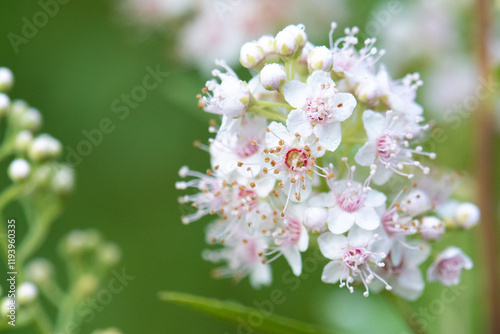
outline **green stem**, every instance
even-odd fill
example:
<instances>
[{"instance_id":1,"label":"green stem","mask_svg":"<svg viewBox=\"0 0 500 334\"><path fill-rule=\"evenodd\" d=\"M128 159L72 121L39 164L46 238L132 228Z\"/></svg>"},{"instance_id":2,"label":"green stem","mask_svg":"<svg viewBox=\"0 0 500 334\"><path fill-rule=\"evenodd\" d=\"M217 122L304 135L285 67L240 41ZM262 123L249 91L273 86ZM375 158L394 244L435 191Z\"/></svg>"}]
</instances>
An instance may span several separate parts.
<instances>
[{"instance_id":1,"label":"green stem","mask_svg":"<svg viewBox=\"0 0 500 334\"><path fill-rule=\"evenodd\" d=\"M277 107L284 108L290 110L294 108L287 103L285 103L270 101L258 100L254 102L257 105L267 107Z\"/></svg>"},{"instance_id":2,"label":"green stem","mask_svg":"<svg viewBox=\"0 0 500 334\"><path fill-rule=\"evenodd\" d=\"M282 114L277 111L273 111L263 108L253 108L249 109L249 111L258 116L260 116L268 119L277 121L285 123L286 121L286 116Z\"/></svg>"},{"instance_id":3,"label":"green stem","mask_svg":"<svg viewBox=\"0 0 500 334\"><path fill-rule=\"evenodd\" d=\"M53 327L52 323L50 319L43 308L41 306L37 300L36 304L35 309L36 307L36 312L34 312L34 322L39 332L43 334L51 334L55 333Z\"/></svg>"},{"instance_id":4,"label":"green stem","mask_svg":"<svg viewBox=\"0 0 500 334\"><path fill-rule=\"evenodd\" d=\"M2 220L0 223L0 247L2 251L3 256L7 264L8 255L7 242L7 231L4 217L3 216L3 210L10 202L14 200L22 194L26 187L27 183L15 183L5 190L0 196L0 219Z\"/></svg>"}]
</instances>

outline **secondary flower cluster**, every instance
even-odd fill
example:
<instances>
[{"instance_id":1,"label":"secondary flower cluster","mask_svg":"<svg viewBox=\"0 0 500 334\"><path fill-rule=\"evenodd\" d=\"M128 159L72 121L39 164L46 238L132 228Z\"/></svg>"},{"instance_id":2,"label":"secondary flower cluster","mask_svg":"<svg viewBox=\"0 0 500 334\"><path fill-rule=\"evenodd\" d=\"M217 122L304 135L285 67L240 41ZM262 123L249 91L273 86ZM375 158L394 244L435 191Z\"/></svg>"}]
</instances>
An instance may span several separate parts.
<instances>
[{"instance_id":1,"label":"secondary flower cluster","mask_svg":"<svg viewBox=\"0 0 500 334\"><path fill-rule=\"evenodd\" d=\"M179 198L180 203L190 204L193 212L182 217L183 224L190 223L208 215L214 219L207 230L207 243L223 246L203 253L206 260L225 263L213 273L218 277L232 277L238 280L248 275L253 287L270 284L272 278L270 264L282 256L287 260L294 274L298 276L302 273L302 253L310 247L318 246L328 262L323 270L322 282L335 283L353 292L356 285L363 286L365 297L373 290L384 288L409 299L417 299L425 286L419 266L429 257L431 244L441 238L447 229L468 228L479 222L479 212L475 204L458 202L449 199L454 187L454 176L432 174L427 164L437 155L425 151L418 143L426 139L428 126L424 123L423 110L415 101L417 88L422 84L418 74L410 74L399 80L392 80L384 66L377 63L385 51L376 49L374 38L365 40L358 48L357 27L345 29L345 36L333 41L336 24L332 23L329 47L311 45L302 25L290 25L274 36L267 35L241 46L240 63L256 75L246 83L222 60L215 63L222 69L216 69L199 96L199 106L207 112L221 116L221 122L211 121L209 131L216 134L208 145L196 144L210 153L212 167L203 174L182 166L179 174L184 180L176 183L177 189L195 190ZM472 261L458 248L449 248L438 256L427 275L429 281L437 280L447 285L458 283L462 269L472 268Z\"/></svg>"}]
</instances>

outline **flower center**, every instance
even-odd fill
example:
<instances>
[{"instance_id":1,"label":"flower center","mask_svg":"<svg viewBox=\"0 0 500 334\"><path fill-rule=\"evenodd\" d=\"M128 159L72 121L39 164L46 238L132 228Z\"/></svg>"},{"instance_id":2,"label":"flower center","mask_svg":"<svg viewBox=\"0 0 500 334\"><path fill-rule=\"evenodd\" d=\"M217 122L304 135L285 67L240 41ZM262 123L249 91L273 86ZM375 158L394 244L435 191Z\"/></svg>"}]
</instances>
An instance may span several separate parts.
<instances>
[{"instance_id":1,"label":"flower center","mask_svg":"<svg viewBox=\"0 0 500 334\"><path fill-rule=\"evenodd\" d=\"M367 255L364 248L356 248L350 250L345 253L343 257L343 261L350 267L354 269L356 269L361 265L365 263L365 258L366 260Z\"/></svg>"},{"instance_id":2,"label":"flower center","mask_svg":"<svg viewBox=\"0 0 500 334\"><path fill-rule=\"evenodd\" d=\"M386 134L385 134L380 137L379 138L377 142L377 153L379 157L382 161L387 161L389 160L400 151L399 146L397 141L393 136Z\"/></svg>"},{"instance_id":3,"label":"flower center","mask_svg":"<svg viewBox=\"0 0 500 334\"><path fill-rule=\"evenodd\" d=\"M236 153L239 157L243 158L251 156L258 152L259 148L258 145L251 144L254 140L254 138L248 138L244 144L238 145L236 149Z\"/></svg>"},{"instance_id":4,"label":"flower center","mask_svg":"<svg viewBox=\"0 0 500 334\"><path fill-rule=\"evenodd\" d=\"M285 157L285 162L286 166L292 170L294 170L299 169L303 167L307 167L308 161L308 157L305 151L294 149L290 149L287 153Z\"/></svg>"},{"instance_id":5,"label":"flower center","mask_svg":"<svg viewBox=\"0 0 500 334\"><path fill-rule=\"evenodd\" d=\"M329 119L330 111L327 107L324 101L324 99L320 98L318 98L314 100L308 100L308 102L305 109L306 113L311 120L317 122L322 122Z\"/></svg>"},{"instance_id":6,"label":"flower center","mask_svg":"<svg viewBox=\"0 0 500 334\"><path fill-rule=\"evenodd\" d=\"M348 212L352 212L357 210L365 203L366 196L361 187L357 189L353 189L352 187L349 187L343 191L337 198L337 202L341 209Z\"/></svg>"},{"instance_id":7,"label":"flower center","mask_svg":"<svg viewBox=\"0 0 500 334\"><path fill-rule=\"evenodd\" d=\"M250 189L244 188L238 190L238 195L237 195L242 208L247 210L250 211L258 205L257 196L256 192Z\"/></svg>"},{"instance_id":8,"label":"flower center","mask_svg":"<svg viewBox=\"0 0 500 334\"><path fill-rule=\"evenodd\" d=\"M288 240L290 244L294 244L297 243L300 237L301 233L301 224L299 221L295 220L290 220L287 227L287 232L289 233Z\"/></svg>"}]
</instances>

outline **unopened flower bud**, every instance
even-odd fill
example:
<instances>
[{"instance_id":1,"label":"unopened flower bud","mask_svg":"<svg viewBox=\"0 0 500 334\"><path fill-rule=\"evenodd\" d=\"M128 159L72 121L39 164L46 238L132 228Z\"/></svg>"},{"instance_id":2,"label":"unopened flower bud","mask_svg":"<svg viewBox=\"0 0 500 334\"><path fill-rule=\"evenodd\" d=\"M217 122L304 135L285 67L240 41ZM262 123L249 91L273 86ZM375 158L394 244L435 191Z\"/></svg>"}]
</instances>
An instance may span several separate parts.
<instances>
[{"instance_id":1,"label":"unopened flower bud","mask_svg":"<svg viewBox=\"0 0 500 334\"><path fill-rule=\"evenodd\" d=\"M307 42L303 49L301 50L301 54L298 60L298 63L299 65L307 67L308 65L308 57L310 53L315 47L312 43L308 42Z\"/></svg>"},{"instance_id":2,"label":"unopened flower bud","mask_svg":"<svg viewBox=\"0 0 500 334\"><path fill-rule=\"evenodd\" d=\"M297 25L290 25L288 26L283 30L291 32L294 35L296 40L296 44L298 48L304 47L307 41L307 36L305 32L305 26L301 24Z\"/></svg>"},{"instance_id":3,"label":"unopened flower bud","mask_svg":"<svg viewBox=\"0 0 500 334\"><path fill-rule=\"evenodd\" d=\"M22 112L19 122L21 128L26 129L32 131L34 131L38 130L41 126L42 122L42 118L41 114L39 110L34 108L28 108L23 114Z\"/></svg>"},{"instance_id":4,"label":"unopened flower bud","mask_svg":"<svg viewBox=\"0 0 500 334\"><path fill-rule=\"evenodd\" d=\"M240 61L242 65L247 68L252 68L256 66L264 59L265 53L261 46L256 42L247 42L241 47L240 54Z\"/></svg>"},{"instance_id":5,"label":"unopened flower bud","mask_svg":"<svg viewBox=\"0 0 500 334\"><path fill-rule=\"evenodd\" d=\"M28 263L26 267L26 275L28 279L32 281L36 284L43 284L49 280L53 275L53 267L51 263L47 260L43 258L37 258Z\"/></svg>"},{"instance_id":6,"label":"unopened flower bud","mask_svg":"<svg viewBox=\"0 0 500 334\"><path fill-rule=\"evenodd\" d=\"M78 296L81 298L88 296L92 294L98 289L99 285L99 281L94 275L90 274L86 274L82 276L81 276L79 280L77 281L75 289Z\"/></svg>"},{"instance_id":7,"label":"unopened flower bud","mask_svg":"<svg viewBox=\"0 0 500 334\"><path fill-rule=\"evenodd\" d=\"M16 309L16 304L15 299L5 297L0 300L0 315L2 318L11 316L15 317Z\"/></svg>"},{"instance_id":8,"label":"unopened flower bud","mask_svg":"<svg viewBox=\"0 0 500 334\"><path fill-rule=\"evenodd\" d=\"M439 240L445 231L445 225L441 220L433 216L423 217L420 228L422 237L427 240Z\"/></svg>"},{"instance_id":9,"label":"unopened flower bud","mask_svg":"<svg viewBox=\"0 0 500 334\"><path fill-rule=\"evenodd\" d=\"M36 298L38 294L38 290L35 285L29 282L25 282L20 285L17 291L17 302L22 306L31 304Z\"/></svg>"},{"instance_id":10,"label":"unopened flower bud","mask_svg":"<svg viewBox=\"0 0 500 334\"><path fill-rule=\"evenodd\" d=\"M306 210L305 215L305 225L309 231L320 233L326 231L326 223L328 216L328 211L323 208L315 207L311 207Z\"/></svg>"},{"instance_id":11,"label":"unopened flower bud","mask_svg":"<svg viewBox=\"0 0 500 334\"><path fill-rule=\"evenodd\" d=\"M428 269L427 276L428 281L440 281L443 285L450 286L459 284L461 275L463 269L470 270L473 266L473 262L462 250L456 247L449 247L442 252Z\"/></svg>"},{"instance_id":12,"label":"unopened flower bud","mask_svg":"<svg viewBox=\"0 0 500 334\"><path fill-rule=\"evenodd\" d=\"M374 78L367 78L366 80L359 82L355 88L355 94L359 101L361 101L365 103L372 103L378 95L379 89L379 85Z\"/></svg>"},{"instance_id":13,"label":"unopened flower bud","mask_svg":"<svg viewBox=\"0 0 500 334\"><path fill-rule=\"evenodd\" d=\"M257 42L263 51L265 56L268 56L274 53L275 53L274 40L275 42L274 36L270 35L265 35L261 37L260 37Z\"/></svg>"},{"instance_id":14,"label":"unopened flower bud","mask_svg":"<svg viewBox=\"0 0 500 334\"><path fill-rule=\"evenodd\" d=\"M59 194L64 195L69 194L73 191L74 185L74 172L72 168L67 166L62 165L54 175L52 181L52 189Z\"/></svg>"},{"instance_id":15,"label":"unopened flower bud","mask_svg":"<svg viewBox=\"0 0 500 334\"><path fill-rule=\"evenodd\" d=\"M275 50L279 55L284 56L291 56L297 51L298 47L296 43L296 37L293 33L288 30L281 30L275 38Z\"/></svg>"},{"instance_id":16,"label":"unopened flower bud","mask_svg":"<svg viewBox=\"0 0 500 334\"><path fill-rule=\"evenodd\" d=\"M22 159L15 159L17 160L13 160L9 166L8 170L8 174L12 181L17 182L23 180L25 180L28 176L30 172L30 166L28 162L26 160Z\"/></svg>"},{"instance_id":17,"label":"unopened flower bud","mask_svg":"<svg viewBox=\"0 0 500 334\"><path fill-rule=\"evenodd\" d=\"M333 63L333 55L331 51L325 46L321 46L319 47L315 47L309 54L307 60L309 68L313 71L316 70L330 71L332 67Z\"/></svg>"},{"instance_id":18,"label":"unopened flower bud","mask_svg":"<svg viewBox=\"0 0 500 334\"><path fill-rule=\"evenodd\" d=\"M115 265L120 261L121 257L121 250L119 246L113 243L106 243L98 249L97 255L100 262L107 266L111 267Z\"/></svg>"},{"instance_id":19,"label":"unopened flower bud","mask_svg":"<svg viewBox=\"0 0 500 334\"><path fill-rule=\"evenodd\" d=\"M109 329L96 330L91 333L93 334L122 334L122 332L117 328L107 328Z\"/></svg>"},{"instance_id":20,"label":"unopened flower bud","mask_svg":"<svg viewBox=\"0 0 500 334\"><path fill-rule=\"evenodd\" d=\"M29 153L29 157L34 161L39 161L52 158L59 156L62 150L61 144L58 140L47 134L42 134L35 138L30 148Z\"/></svg>"},{"instance_id":21,"label":"unopened flower bud","mask_svg":"<svg viewBox=\"0 0 500 334\"><path fill-rule=\"evenodd\" d=\"M27 130L24 130L19 132L15 140L15 147L17 151L22 152L26 152L31 146L33 139L33 133Z\"/></svg>"},{"instance_id":22,"label":"unopened flower bud","mask_svg":"<svg viewBox=\"0 0 500 334\"><path fill-rule=\"evenodd\" d=\"M272 64L268 64L264 66L260 73L260 81L263 87L268 90L277 90L281 88L285 84L287 76L285 70L283 66L279 64L274 63Z\"/></svg>"},{"instance_id":23,"label":"unopened flower bud","mask_svg":"<svg viewBox=\"0 0 500 334\"><path fill-rule=\"evenodd\" d=\"M0 93L0 117L4 116L7 113L10 106L10 99L6 94L2 93Z\"/></svg>"},{"instance_id":24,"label":"unopened flower bud","mask_svg":"<svg viewBox=\"0 0 500 334\"><path fill-rule=\"evenodd\" d=\"M480 219L480 210L475 204L466 202L468 203L462 203L457 206L455 213L455 218L458 224L463 228L467 229L472 227L478 224Z\"/></svg>"},{"instance_id":25,"label":"unopened flower bud","mask_svg":"<svg viewBox=\"0 0 500 334\"><path fill-rule=\"evenodd\" d=\"M400 204L401 208L404 212L410 216L416 216L427 211L431 209L431 203L428 196L422 191L418 189L413 189L404 199Z\"/></svg>"},{"instance_id":26,"label":"unopened flower bud","mask_svg":"<svg viewBox=\"0 0 500 334\"><path fill-rule=\"evenodd\" d=\"M29 106L26 101L22 100L14 100L13 102L12 100L11 107L12 115L15 117L21 117L22 114L28 110Z\"/></svg>"},{"instance_id":27,"label":"unopened flower bud","mask_svg":"<svg viewBox=\"0 0 500 334\"><path fill-rule=\"evenodd\" d=\"M13 75L10 69L1 66L0 71L0 91L6 91L10 89L12 87L14 79Z\"/></svg>"}]
</instances>

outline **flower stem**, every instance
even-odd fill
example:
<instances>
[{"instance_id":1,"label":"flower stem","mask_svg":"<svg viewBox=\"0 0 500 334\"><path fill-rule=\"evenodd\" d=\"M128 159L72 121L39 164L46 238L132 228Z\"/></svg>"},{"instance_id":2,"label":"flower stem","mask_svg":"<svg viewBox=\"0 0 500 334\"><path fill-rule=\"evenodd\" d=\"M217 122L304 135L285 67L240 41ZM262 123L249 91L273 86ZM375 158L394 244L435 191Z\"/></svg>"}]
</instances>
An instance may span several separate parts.
<instances>
[{"instance_id":1,"label":"flower stem","mask_svg":"<svg viewBox=\"0 0 500 334\"><path fill-rule=\"evenodd\" d=\"M294 109L289 104L285 103L270 101L258 100L254 102L257 105L267 107L276 107L285 108L289 110Z\"/></svg>"},{"instance_id":2,"label":"flower stem","mask_svg":"<svg viewBox=\"0 0 500 334\"><path fill-rule=\"evenodd\" d=\"M2 250L2 254L7 264L8 253L7 250L7 231L4 218L2 213L4 208L12 201L22 194L26 187L26 183L17 183L12 185L3 192L0 196L0 219L2 220L0 223L0 247Z\"/></svg>"},{"instance_id":3,"label":"flower stem","mask_svg":"<svg viewBox=\"0 0 500 334\"><path fill-rule=\"evenodd\" d=\"M36 303L34 315L34 322L38 330L41 334L50 334L54 333L53 325L52 324L50 319L38 301Z\"/></svg>"},{"instance_id":4,"label":"flower stem","mask_svg":"<svg viewBox=\"0 0 500 334\"><path fill-rule=\"evenodd\" d=\"M279 112L266 109L267 108L263 108L253 107L255 108L250 108L249 111L258 116L264 117L268 119L277 121L285 123L286 121L286 116Z\"/></svg>"}]
</instances>

